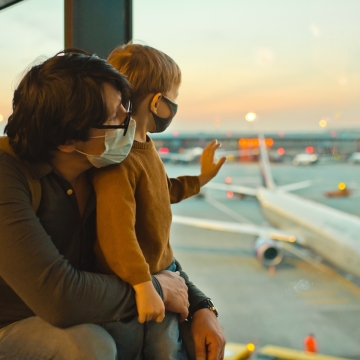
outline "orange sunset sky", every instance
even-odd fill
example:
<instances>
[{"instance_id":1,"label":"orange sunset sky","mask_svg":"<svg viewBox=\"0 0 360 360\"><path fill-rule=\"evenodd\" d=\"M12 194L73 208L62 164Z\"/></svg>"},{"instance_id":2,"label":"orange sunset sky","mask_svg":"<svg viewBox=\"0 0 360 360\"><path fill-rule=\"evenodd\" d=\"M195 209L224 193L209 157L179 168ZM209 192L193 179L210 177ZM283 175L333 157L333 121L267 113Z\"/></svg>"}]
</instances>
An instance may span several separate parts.
<instances>
[{"instance_id":1,"label":"orange sunset sky","mask_svg":"<svg viewBox=\"0 0 360 360\"><path fill-rule=\"evenodd\" d=\"M360 128L360 22L357 17L360 12L360 0L224 0L220 1L208 0L133 0L134 40L153 46L167 53L181 66L183 77L179 100L179 111L169 131L269 131L324 131L319 125L319 120L326 120L328 129ZM0 113L4 118L0 125L4 125L11 111L12 92L24 69L40 55L50 56L63 48L63 0L28 0L0 12L1 49L0 66ZM256 121L250 124L245 121L245 115L249 112L257 113Z\"/></svg>"}]
</instances>

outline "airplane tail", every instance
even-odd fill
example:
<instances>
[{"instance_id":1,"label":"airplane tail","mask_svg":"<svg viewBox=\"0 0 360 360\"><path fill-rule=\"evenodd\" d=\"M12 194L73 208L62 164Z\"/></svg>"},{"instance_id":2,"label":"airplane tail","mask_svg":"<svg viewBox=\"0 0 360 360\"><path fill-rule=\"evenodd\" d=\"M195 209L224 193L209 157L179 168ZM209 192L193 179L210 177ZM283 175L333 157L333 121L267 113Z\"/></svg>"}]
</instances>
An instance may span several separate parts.
<instances>
[{"instance_id":1,"label":"airplane tail","mask_svg":"<svg viewBox=\"0 0 360 360\"><path fill-rule=\"evenodd\" d=\"M271 171L269 158L264 136L261 133L259 136L259 147L260 153L259 162L262 176L263 180L264 186L269 189L273 189L276 187Z\"/></svg>"},{"instance_id":2,"label":"airplane tail","mask_svg":"<svg viewBox=\"0 0 360 360\"><path fill-rule=\"evenodd\" d=\"M264 136L261 134L259 137L259 142L260 156L259 160L262 178L263 180L263 186L269 189L278 189L276 190L287 192L302 189L311 186L314 182L310 180L290 184L277 186L274 181L271 170L269 158Z\"/></svg>"}]
</instances>

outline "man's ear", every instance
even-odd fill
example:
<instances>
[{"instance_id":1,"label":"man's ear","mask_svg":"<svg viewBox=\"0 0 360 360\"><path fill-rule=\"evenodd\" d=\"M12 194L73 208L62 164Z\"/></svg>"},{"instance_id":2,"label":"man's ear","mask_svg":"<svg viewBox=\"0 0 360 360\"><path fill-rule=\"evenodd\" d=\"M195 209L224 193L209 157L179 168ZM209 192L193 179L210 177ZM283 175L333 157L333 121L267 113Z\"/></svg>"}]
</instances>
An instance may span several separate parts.
<instances>
[{"instance_id":1,"label":"man's ear","mask_svg":"<svg viewBox=\"0 0 360 360\"><path fill-rule=\"evenodd\" d=\"M157 93L153 98L150 105L150 110L156 114L157 114L158 111L159 101L162 95L161 93Z\"/></svg>"},{"instance_id":2,"label":"man's ear","mask_svg":"<svg viewBox=\"0 0 360 360\"><path fill-rule=\"evenodd\" d=\"M65 143L65 144L60 145L57 147L59 151L61 151L66 153L70 153L75 151L75 145L73 140L67 140Z\"/></svg>"}]
</instances>

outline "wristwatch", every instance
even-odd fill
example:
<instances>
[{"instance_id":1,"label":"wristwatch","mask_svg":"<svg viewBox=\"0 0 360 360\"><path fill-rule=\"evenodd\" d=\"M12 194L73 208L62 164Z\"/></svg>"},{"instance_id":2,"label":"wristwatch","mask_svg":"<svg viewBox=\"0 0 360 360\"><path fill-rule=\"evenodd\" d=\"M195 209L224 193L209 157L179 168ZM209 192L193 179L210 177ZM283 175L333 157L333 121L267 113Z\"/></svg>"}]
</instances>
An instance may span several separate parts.
<instances>
[{"instance_id":1,"label":"wristwatch","mask_svg":"<svg viewBox=\"0 0 360 360\"><path fill-rule=\"evenodd\" d=\"M210 298L209 298L202 301L194 307L191 312L191 318L192 318L194 313L199 310L202 309L207 308L211 311L218 317L218 312L215 306Z\"/></svg>"}]
</instances>

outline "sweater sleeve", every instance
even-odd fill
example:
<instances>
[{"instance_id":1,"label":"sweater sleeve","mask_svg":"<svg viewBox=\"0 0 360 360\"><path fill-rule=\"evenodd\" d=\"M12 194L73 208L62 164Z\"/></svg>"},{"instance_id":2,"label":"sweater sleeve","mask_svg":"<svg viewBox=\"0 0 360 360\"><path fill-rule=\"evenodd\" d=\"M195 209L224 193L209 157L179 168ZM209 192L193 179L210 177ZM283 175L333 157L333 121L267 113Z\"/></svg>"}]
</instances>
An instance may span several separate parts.
<instances>
[{"instance_id":1,"label":"sweater sleeve","mask_svg":"<svg viewBox=\"0 0 360 360\"><path fill-rule=\"evenodd\" d=\"M1 228L0 249L0 275L6 283L26 304L34 313L47 322L55 326L66 327L84 323L100 323L117 320L136 314L136 309L133 289L116 276L91 273L77 270L61 255L44 229L32 208L29 190L26 179L19 165L8 155L0 152L0 224Z\"/></svg>"},{"instance_id":2,"label":"sweater sleeve","mask_svg":"<svg viewBox=\"0 0 360 360\"><path fill-rule=\"evenodd\" d=\"M101 265L116 274L123 280L133 285L147 281L151 281L151 277L149 268L138 242L135 229L136 217L136 207L135 194L138 170L136 162L130 154L120 165L109 166L95 172L94 179L94 184L97 202L97 225L98 245L95 249L97 253Z\"/></svg>"},{"instance_id":3,"label":"sweater sleeve","mask_svg":"<svg viewBox=\"0 0 360 360\"><path fill-rule=\"evenodd\" d=\"M167 178L170 197L171 204L177 203L183 200L199 193L200 189L200 185L199 180L197 176L182 176L175 178Z\"/></svg>"}]
</instances>

